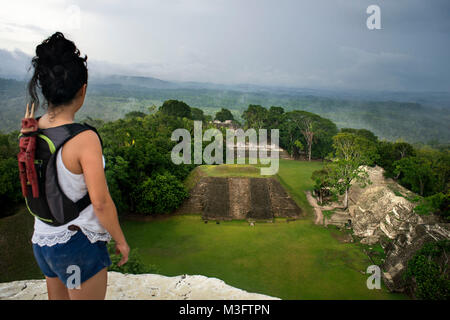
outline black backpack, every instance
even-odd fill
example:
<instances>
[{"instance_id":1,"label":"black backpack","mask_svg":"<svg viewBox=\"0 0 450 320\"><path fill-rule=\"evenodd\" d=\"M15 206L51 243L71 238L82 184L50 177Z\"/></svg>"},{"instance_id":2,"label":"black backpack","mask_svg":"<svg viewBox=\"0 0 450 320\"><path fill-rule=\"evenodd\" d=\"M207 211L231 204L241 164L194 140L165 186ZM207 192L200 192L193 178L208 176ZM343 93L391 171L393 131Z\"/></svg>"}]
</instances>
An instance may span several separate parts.
<instances>
[{"instance_id":1,"label":"black backpack","mask_svg":"<svg viewBox=\"0 0 450 320\"><path fill-rule=\"evenodd\" d=\"M39 194L39 198L34 198L32 194L31 185L27 185L28 195L25 199L26 206L31 214L47 224L55 226L63 225L73 220L78 217L81 211L91 204L90 198L88 193L78 201L74 202L67 197L62 190L58 182L56 163L57 154L60 148L69 140L80 133L87 130L93 130L99 136L101 144L103 145L101 138L96 129L88 124L73 123L56 127L44 129L39 129L31 134L36 135L35 167L38 179ZM20 134L18 138L29 136L30 134Z\"/></svg>"}]
</instances>

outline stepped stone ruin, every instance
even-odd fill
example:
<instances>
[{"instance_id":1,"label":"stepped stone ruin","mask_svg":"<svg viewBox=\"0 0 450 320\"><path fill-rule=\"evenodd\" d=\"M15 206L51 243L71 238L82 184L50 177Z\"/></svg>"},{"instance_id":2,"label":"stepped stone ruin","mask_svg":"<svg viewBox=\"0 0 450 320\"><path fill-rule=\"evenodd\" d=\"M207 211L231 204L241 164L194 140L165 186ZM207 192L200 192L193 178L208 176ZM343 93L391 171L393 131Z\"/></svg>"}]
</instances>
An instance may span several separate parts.
<instances>
[{"instance_id":1,"label":"stepped stone ruin","mask_svg":"<svg viewBox=\"0 0 450 320\"><path fill-rule=\"evenodd\" d=\"M302 211L275 178L270 178L212 177L203 177L191 191L190 197L179 209L177 213L181 214L194 213L201 213L204 220L231 220L233 219L255 221L270 221L277 217L297 218L303 215Z\"/></svg>"},{"instance_id":2,"label":"stepped stone ruin","mask_svg":"<svg viewBox=\"0 0 450 320\"><path fill-rule=\"evenodd\" d=\"M383 274L384 283L388 289L394 292L404 292L404 287L403 274L407 267L407 263L414 255L425 243L442 240L450 239L450 223L436 223L432 224L410 224L408 231L399 235L394 241L384 244L386 255L385 263L382 266L385 271Z\"/></svg>"},{"instance_id":3,"label":"stepped stone ruin","mask_svg":"<svg viewBox=\"0 0 450 320\"><path fill-rule=\"evenodd\" d=\"M277 298L255 293L249 293L243 290L232 287L221 280L198 275L184 275L172 277L168 277L154 274L143 274L139 275L129 274L124 274L116 272L108 272L108 282L106 300L274 300L279 298ZM45 280L24 280L5 283L0 283L0 300L45 300L48 298Z\"/></svg>"},{"instance_id":4,"label":"stepped stone ruin","mask_svg":"<svg viewBox=\"0 0 450 320\"><path fill-rule=\"evenodd\" d=\"M416 204L409 200L416 196L414 193L401 186L391 179L384 177L384 170L380 167L375 167L363 167L369 175L370 182L372 183L363 188L356 184L351 187L349 194L349 206L348 211L352 222L354 235L363 238L363 243L371 244L379 241L381 236L385 236L392 240L397 238L398 235L408 233L412 226L423 224L436 223L437 219L433 216L420 216L414 213L414 208Z\"/></svg>"},{"instance_id":5,"label":"stepped stone ruin","mask_svg":"<svg viewBox=\"0 0 450 320\"><path fill-rule=\"evenodd\" d=\"M383 276L384 282L388 289L395 292L400 292L404 291L402 277L409 260L426 242L450 239L450 223L446 223L434 215L419 215L414 212L415 202L409 201L417 195L390 179L384 177L384 170L380 167L363 167L368 172L371 183L363 188L356 184L352 186L349 192L349 205L348 210L332 216L329 222L331 224L340 225L347 220L351 220L354 235L361 238L361 243L370 244L381 243L386 253L386 257L383 267Z\"/></svg>"}]
</instances>

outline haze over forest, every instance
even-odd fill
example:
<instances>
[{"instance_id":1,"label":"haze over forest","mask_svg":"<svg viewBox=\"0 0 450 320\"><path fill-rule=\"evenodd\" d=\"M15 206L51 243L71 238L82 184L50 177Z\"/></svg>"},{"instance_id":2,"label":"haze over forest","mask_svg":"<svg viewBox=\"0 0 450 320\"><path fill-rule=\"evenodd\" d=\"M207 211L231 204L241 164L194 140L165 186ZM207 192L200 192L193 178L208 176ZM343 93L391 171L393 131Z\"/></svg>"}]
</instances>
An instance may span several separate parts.
<instances>
[{"instance_id":1,"label":"haze over forest","mask_svg":"<svg viewBox=\"0 0 450 320\"><path fill-rule=\"evenodd\" d=\"M444 0L435 0L432 7L420 0L375 3L371 1L234 1L126 1L77 1L56 3L52 1L25 2L20 0L4 4L0 17L0 78L20 81L0 81L0 113L2 120L0 131L16 130L25 101L25 81L30 78L29 66L36 45L56 30L60 30L77 44L83 54L87 54L90 79L86 106L79 116L114 120L133 110L146 111L153 105L160 106L166 99L179 99L212 115L223 107L230 109L239 121L243 110L250 104L283 106L286 110L301 109L317 113L332 120L340 127L368 128L383 139L437 144L450 142L449 116L450 102L450 44L448 40L450 3ZM381 30L369 30L366 25L368 5L379 5L381 12ZM40 11L39 17L30 13Z\"/></svg>"}]
</instances>

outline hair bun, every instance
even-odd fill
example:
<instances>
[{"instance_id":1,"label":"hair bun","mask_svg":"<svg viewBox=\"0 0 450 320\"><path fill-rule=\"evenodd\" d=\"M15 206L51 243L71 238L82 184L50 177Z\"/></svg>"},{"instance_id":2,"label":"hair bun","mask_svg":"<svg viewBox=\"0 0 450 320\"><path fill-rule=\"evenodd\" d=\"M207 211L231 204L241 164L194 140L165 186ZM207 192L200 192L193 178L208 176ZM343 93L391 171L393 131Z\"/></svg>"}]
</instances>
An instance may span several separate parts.
<instances>
[{"instance_id":1,"label":"hair bun","mask_svg":"<svg viewBox=\"0 0 450 320\"><path fill-rule=\"evenodd\" d=\"M36 56L31 60L35 70L32 81L38 81L43 94L47 101L54 105L60 105L71 101L83 84L87 83L87 70L86 63L87 57L82 58L79 51L73 42L65 38L61 32L56 32L36 47ZM35 94L33 90L29 90L33 100L38 98Z\"/></svg>"},{"instance_id":2,"label":"hair bun","mask_svg":"<svg viewBox=\"0 0 450 320\"><path fill-rule=\"evenodd\" d=\"M58 64L64 64L72 61L79 58L80 53L73 42L68 40L64 37L62 33L58 32L47 39L37 46L36 51L36 55L38 59L38 63L42 65L46 65L51 66Z\"/></svg>"},{"instance_id":3,"label":"hair bun","mask_svg":"<svg viewBox=\"0 0 450 320\"><path fill-rule=\"evenodd\" d=\"M66 73L67 75L65 68L61 65L56 65L51 69L51 73L54 78L61 78L63 79L60 79L64 81L66 77Z\"/></svg>"}]
</instances>

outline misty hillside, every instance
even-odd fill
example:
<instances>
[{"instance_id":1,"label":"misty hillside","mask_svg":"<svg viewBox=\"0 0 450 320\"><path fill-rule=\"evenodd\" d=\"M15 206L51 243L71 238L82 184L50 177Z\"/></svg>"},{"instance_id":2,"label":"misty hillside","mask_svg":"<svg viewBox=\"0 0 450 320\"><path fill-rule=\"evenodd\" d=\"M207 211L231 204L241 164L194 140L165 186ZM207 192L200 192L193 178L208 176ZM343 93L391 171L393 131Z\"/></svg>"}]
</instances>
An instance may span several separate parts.
<instances>
[{"instance_id":1,"label":"misty hillside","mask_svg":"<svg viewBox=\"0 0 450 320\"><path fill-rule=\"evenodd\" d=\"M411 142L431 142L450 143L450 129L448 125L450 118L448 94L436 93L424 95L408 93L391 93L381 94L344 93L321 90L267 87L248 85L226 85L189 82L171 82L149 77L115 76L101 78L92 78L89 83L85 105L77 115L78 120L88 117L114 121L131 111L140 111L147 112L152 105L160 106L163 101L170 99L182 100L192 107L200 108L207 114L213 115L222 107L230 109L238 119L249 104L258 104L265 107L282 106L286 111L298 109L310 111L332 120L340 127L365 128L374 132L379 138L393 141L399 139ZM7 132L17 129L24 111L26 88L26 82L0 78L0 131ZM401 102L402 98L407 102Z\"/></svg>"}]
</instances>

